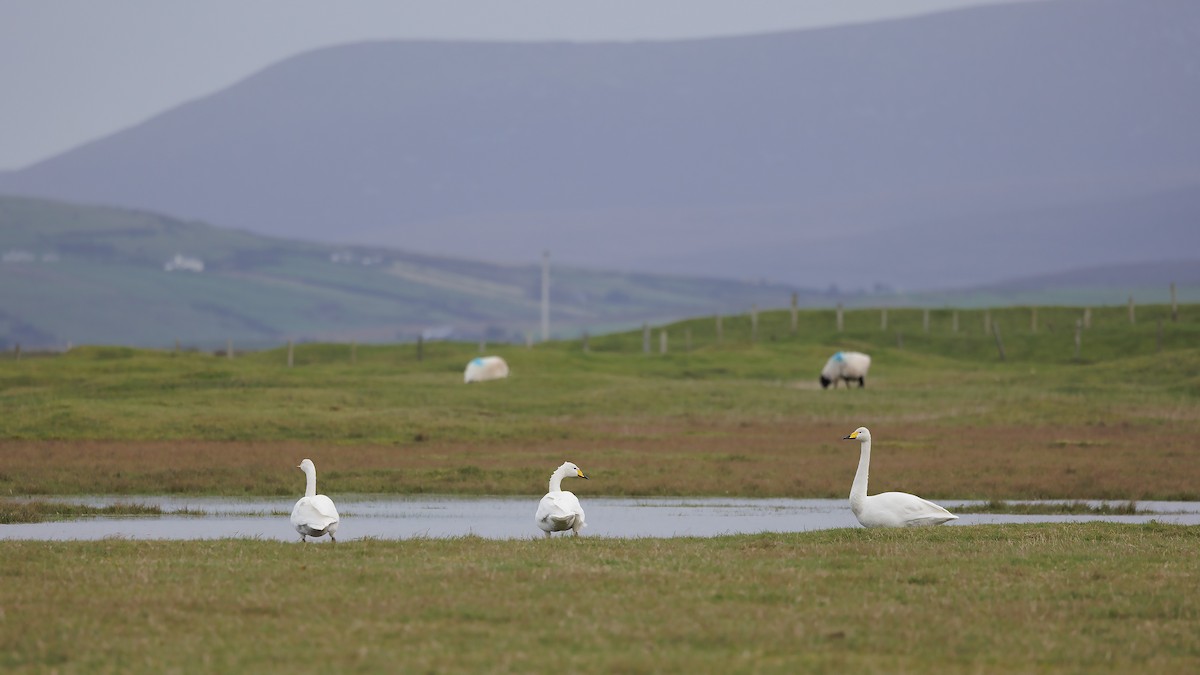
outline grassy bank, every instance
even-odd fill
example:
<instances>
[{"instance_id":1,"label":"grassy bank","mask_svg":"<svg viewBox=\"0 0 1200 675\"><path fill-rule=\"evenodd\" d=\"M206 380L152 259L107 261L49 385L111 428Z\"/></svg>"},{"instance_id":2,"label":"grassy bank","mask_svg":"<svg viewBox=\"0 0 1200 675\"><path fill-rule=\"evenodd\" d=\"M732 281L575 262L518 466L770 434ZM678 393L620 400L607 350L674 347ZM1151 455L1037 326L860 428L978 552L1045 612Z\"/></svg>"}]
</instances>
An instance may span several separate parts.
<instances>
[{"instance_id":1,"label":"grassy bank","mask_svg":"<svg viewBox=\"0 0 1200 675\"><path fill-rule=\"evenodd\" d=\"M0 498L0 524L27 523L34 523L52 520L76 519L81 517L98 516L164 515L162 509L157 506L138 504L116 504L100 507L86 505L35 500L13 500Z\"/></svg>"},{"instance_id":2,"label":"grassy bank","mask_svg":"<svg viewBox=\"0 0 1200 675\"><path fill-rule=\"evenodd\" d=\"M234 672L537 672L552 669L567 672L1081 672L1190 672L1200 665L1200 614L1191 592L1200 569L1200 527L1090 523L889 531L839 530L797 534L668 540L459 540L367 541L308 546L263 541L0 543L0 603L8 629L0 633L0 664L6 671Z\"/></svg>"}]
</instances>

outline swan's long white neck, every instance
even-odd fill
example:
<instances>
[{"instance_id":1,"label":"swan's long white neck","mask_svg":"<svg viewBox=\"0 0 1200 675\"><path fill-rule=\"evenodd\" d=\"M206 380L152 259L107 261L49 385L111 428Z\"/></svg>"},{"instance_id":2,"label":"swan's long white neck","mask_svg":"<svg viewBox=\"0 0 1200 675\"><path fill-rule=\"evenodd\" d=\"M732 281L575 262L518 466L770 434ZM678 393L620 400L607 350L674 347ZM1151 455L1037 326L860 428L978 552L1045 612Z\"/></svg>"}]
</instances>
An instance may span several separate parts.
<instances>
[{"instance_id":1,"label":"swan's long white neck","mask_svg":"<svg viewBox=\"0 0 1200 675\"><path fill-rule=\"evenodd\" d=\"M563 468L561 466L551 474L549 482L549 492L556 492L561 491L561 482L566 474Z\"/></svg>"},{"instance_id":2,"label":"swan's long white neck","mask_svg":"<svg viewBox=\"0 0 1200 675\"><path fill-rule=\"evenodd\" d=\"M871 441L868 439L861 441L860 459L849 497L851 509L857 515L864 506L867 495L868 478L871 446Z\"/></svg>"},{"instance_id":3,"label":"swan's long white neck","mask_svg":"<svg viewBox=\"0 0 1200 675\"><path fill-rule=\"evenodd\" d=\"M312 497L316 495L316 473L315 468L305 466L304 471L306 475L306 486L305 497Z\"/></svg>"}]
</instances>

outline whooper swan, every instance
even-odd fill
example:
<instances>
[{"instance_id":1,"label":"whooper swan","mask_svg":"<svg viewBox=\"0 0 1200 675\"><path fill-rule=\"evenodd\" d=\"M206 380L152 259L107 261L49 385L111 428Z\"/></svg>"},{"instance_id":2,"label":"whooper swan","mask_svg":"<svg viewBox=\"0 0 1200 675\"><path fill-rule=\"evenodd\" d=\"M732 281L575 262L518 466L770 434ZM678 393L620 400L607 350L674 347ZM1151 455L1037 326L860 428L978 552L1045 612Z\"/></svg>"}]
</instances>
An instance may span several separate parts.
<instances>
[{"instance_id":1,"label":"whooper swan","mask_svg":"<svg viewBox=\"0 0 1200 675\"><path fill-rule=\"evenodd\" d=\"M549 491L541 500L535 515L535 521L538 527L546 533L546 538L550 537L552 532L571 530L578 536L581 529L586 526L584 512L577 497L570 491L561 490L561 480L566 477L588 478L574 463L565 462L552 473L549 482Z\"/></svg>"},{"instance_id":2,"label":"whooper swan","mask_svg":"<svg viewBox=\"0 0 1200 675\"><path fill-rule=\"evenodd\" d=\"M328 534L331 540L335 542L334 534L338 528L340 519L335 506L331 499L324 495L316 494L316 472L314 463L309 459L304 459L298 467L305 473L307 482L305 496L296 502L291 515L291 523L300 534L302 542L306 542L306 537L318 537Z\"/></svg>"},{"instance_id":3,"label":"whooper swan","mask_svg":"<svg viewBox=\"0 0 1200 675\"><path fill-rule=\"evenodd\" d=\"M868 428L860 427L844 439L859 440L861 445L860 459L849 498L851 510L863 527L904 527L937 525L959 518L940 506L911 494L900 492L886 492L871 496L867 496L867 488L871 446L871 436Z\"/></svg>"}]
</instances>

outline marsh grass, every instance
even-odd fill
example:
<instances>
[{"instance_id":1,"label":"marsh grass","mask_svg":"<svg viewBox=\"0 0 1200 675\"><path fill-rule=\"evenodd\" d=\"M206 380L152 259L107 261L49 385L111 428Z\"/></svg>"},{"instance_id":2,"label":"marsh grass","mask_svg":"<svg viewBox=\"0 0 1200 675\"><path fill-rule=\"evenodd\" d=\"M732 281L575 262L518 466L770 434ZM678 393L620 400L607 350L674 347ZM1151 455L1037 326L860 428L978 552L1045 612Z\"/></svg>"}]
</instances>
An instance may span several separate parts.
<instances>
[{"instance_id":1,"label":"marsh grass","mask_svg":"<svg viewBox=\"0 0 1200 675\"><path fill-rule=\"evenodd\" d=\"M986 503L971 505L963 505L952 508L955 514L1026 514L1030 515L1053 514L1082 515L1136 515L1149 512L1139 509L1134 501L1118 503L1102 503L1093 505L1082 501L1026 503L1022 502L1009 502L1001 500L991 500Z\"/></svg>"},{"instance_id":2,"label":"marsh grass","mask_svg":"<svg viewBox=\"0 0 1200 675\"><path fill-rule=\"evenodd\" d=\"M1200 663L1200 607L1194 600L1195 580L1200 573L1200 527L1088 523L888 530L854 529L698 539L425 540L348 542L322 546L246 540L179 542L0 542L0 605L8 629L0 632L0 667L9 672L545 672L1194 672Z\"/></svg>"},{"instance_id":3,"label":"marsh grass","mask_svg":"<svg viewBox=\"0 0 1200 675\"><path fill-rule=\"evenodd\" d=\"M35 523L50 520L63 520L94 516L130 516L163 515L163 510L159 506L130 503L120 503L99 507L77 504L31 500L0 499L0 524Z\"/></svg>"}]
</instances>

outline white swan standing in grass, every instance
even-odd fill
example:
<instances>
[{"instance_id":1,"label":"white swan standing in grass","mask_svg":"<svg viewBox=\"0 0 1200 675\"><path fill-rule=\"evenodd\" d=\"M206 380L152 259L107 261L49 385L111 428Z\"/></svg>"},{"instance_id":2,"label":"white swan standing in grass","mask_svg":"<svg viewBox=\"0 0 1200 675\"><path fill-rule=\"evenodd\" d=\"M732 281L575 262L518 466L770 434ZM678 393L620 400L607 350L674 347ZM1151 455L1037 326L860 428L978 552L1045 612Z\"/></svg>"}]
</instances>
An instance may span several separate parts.
<instances>
[{"instance_id":1,"label":"white swan standing in grass","mask_svg":"<svg viewBox=\"0 0 1200 675\"><path fill-rule=\"evenodd\" d=\"M306 537L318 537L328 534L331 540L336 542L334 535L339 525L340 519L333 501L325 495L316 494L316 472L314 463L309 459L304 459L298 467L306 474L306 487L305 496L296 502L291 515L291 523L300 534L302 542L306 542Z\"/></svg>"},{"instance_id":2,"label":"white swan standing in grass","mask_svg":"<svg viewBox=\"0 0 1200 675\"><path fill-rule=\"evenodd\" d=\"M871 436L868 428L860 427L844 439L859 440L861 445L860 459L849 498L851 510L863 527L902 527L938 525L958 518L942 507L909 493L897 492L886 492L871 496L867 496L867 488L871 446Z\"/></svg>"},{"instance_id":3,"label":"white swan standing in grass","mask_svg":"<svg viewBox=\"0 0 1200 675\"><path fill-rule=\"evenodd\" d=\"M574 463L565 462L552 473L549 482L549 492L542 498L535 515L536 525L550 537L552 532L571 530L578 536L581 529L586 526L584 512L577 497L570 491L561 490L561 480L566 477L588 478Z\"/></svg>"}]
</instances>

